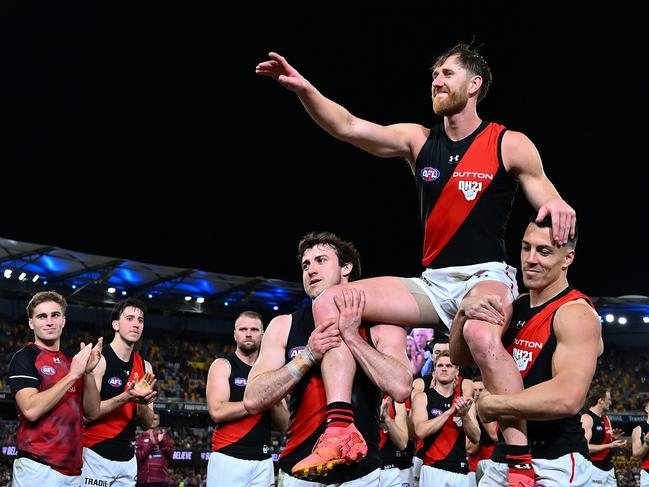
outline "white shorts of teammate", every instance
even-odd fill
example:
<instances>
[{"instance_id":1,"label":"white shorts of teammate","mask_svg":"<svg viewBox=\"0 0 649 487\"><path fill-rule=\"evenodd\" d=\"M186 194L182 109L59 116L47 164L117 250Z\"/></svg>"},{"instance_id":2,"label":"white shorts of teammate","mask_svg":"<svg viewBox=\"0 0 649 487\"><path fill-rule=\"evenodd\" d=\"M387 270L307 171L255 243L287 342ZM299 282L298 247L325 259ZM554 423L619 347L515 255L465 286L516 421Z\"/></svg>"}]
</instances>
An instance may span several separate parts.
<instances>
[{"instance_id":1,"label":"white shorts of teammate","mask_svg":"<svg viewBox=\"0 0 649 487\"><path fill-rule=\"evenodd\" d=\"M417 286L408 286L411 292L416 292L417 288L423 291L432 304L440 319L449 328L462 300L476 284L485 281L497 281L502 283L511 291L514 301L518 296L518 291L516 279L516 269L503 262L487 262L487 263L464 266L459 266L436 269L426 269L420 277L406 279Z\"/></svg>"},{"instance_id":2,"label":"white shorts of teammate","mask_svg":"<svg viewBox=\"0 0 649 487\"><path fill-rule=\"evenodd\" d=\"M135 455L129 461L115 461L107 459L87 447L83 447L83 454L82 485L107 485L113 487L135 487L137 480L137 461Z\"/></svg>"},{"instance_id":3,"label":"white shorts of teammate","mask_svg":"<svg viewBox=\"0 0 649 487\"><path fill-rule=\"evenodd\" d=\"M81 476L71 476L65 475L55 470L49 466L24 457L16 459L13 463L13 474L12 487L32 487L36 486L59 487L77 487L81 486Z\"/></svg>"},{"instance_id":4,"label":"white shorts of teammate","mask_svg":"<svg viewBox=\"0 0 649 487\"><path fill-rule=\"evenodd\" d=\"M641 470L640 475L640 487L649 487L649 472L645 471L646 470Z\"/></svg>"},{"instance_id":5,"label":"white shorts of teammate","mask_svg":"<svg viewBox=\"0 0 649 487\"><path fill-rule=\"evenodd\" d=\"M404 469L392 468L388 468L380 470L380 487L410 487L413 485L411 468Z\"/></svg>"},{"instance_id":6,"label":"white shorts of teammate","mask_svg":"<svg viewBox=\"0 0 649 487\"><path fill-rule=\"evenodd\" d=\"M555 459L533 459L532 464L537 476L536 487L590 487L593 467L591 462L578 453L570 453ZM479 487L494 487L507 486L508 465L504 463L498 463L488 460L485 475L480 479Z\"/></svg>"},{"instance_id":7,"label":"white shorts of teammate","mask_svg":"<svg viewBox=\"0 0 649 487\"><path fill-rule=\"evenodd\" d=\"M207 472L207 487L228 486L269 487L274 487L275 483L274 468L272 458L261 460L249 460L239 459L231 456L216 452L212 452L209 457Z\"/></svg>"},{"instance_id":8,"label":"white shorts of teammate","mask_svg":"<svg viewBox=\"0 0 649 487\"><path fill-rule=\"evenodd\" d=\"M335 484L325 484L299 479L292 476L283 471L279 472L277 487L378 487L379 485L384 486L380 481L380 469L376 469L364 476L357 479Z\"/></svg>"},{"instance_id":9,"label":"white shorts of teammate","mask_svg":"<svg viewBox=\"0 0 649 487\"><path fill-rule=\"evenodd\" d=\"M597 467L593 466L592 486L597 486L616 487L618 486L614 468L612 468L608 471L602 470Z\"/></svg>"},{"instance_id":10,"label":"white shorts of teammate","mask_svg":"<svg viewBox=\"0 0 649 487\"><path fill-rule=\"evenodd\" d=\"M418 487L419 485L421 470L423 463L423 459L416 456L413 456L412 476L413 480L413 487Z\"/></svg>"},{"instance_id":11,"label":"white shorts of teammate","mask_svg":"<svg viewBox=\"0 0 649 487\"><path fill-rule=\"evenodd\" d=\"M468 479L467 474L462 474L437 468L427 465L423 465L421 469L419 487L466 487L468 484Z\"/></svg>"}]
</instances>

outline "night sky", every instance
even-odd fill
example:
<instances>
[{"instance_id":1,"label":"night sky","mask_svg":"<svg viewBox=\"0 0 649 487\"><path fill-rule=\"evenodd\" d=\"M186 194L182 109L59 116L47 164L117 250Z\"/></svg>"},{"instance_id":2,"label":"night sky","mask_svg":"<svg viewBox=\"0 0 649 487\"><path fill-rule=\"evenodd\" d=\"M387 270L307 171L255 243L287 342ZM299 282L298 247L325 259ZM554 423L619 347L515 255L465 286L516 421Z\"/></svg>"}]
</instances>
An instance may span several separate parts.
<instances>
[{"instance_id":1,"label":"night sky","mask_svg":"<svg viewBox=\"0 0 649 487\"><path fill-rule=\"evenodd\" d=\"M422 237L413 177L404 161L377 158L328 136L308 118L296 97L272 80L254 75L254 67L272 50L280 53L324 94L347 107L353 114L379 123L414 122L429 126L438 121L431 109L429 66L442 51L459 41L475 41L492 67L495 79L490 94L478 107L479 115L525 133L538 147L547 174L578 214L580 239L570 281L591 296L648 295L646 247L648 187L646 166L647 48L636 25L641 16L616 2L616 12L563 12L555 6L532 12L503 7L499 2L456 2L457 6L370 8L305 5L303 11L290 11L298 20L290 23L283 9L260 11L247 2L232 7L237 14L228 15L214 7L158 3L62 6L51 2L34 7L8 2L0 6L2 213L0 236L91 253L230 274L300 280L295 250L300 237L311 230L330 230L356 243L362 256L364 276L420 274ZM509 262L518 267L519 241L531 210L520 192L508 230Z\"/></svg>"}]
</instances>

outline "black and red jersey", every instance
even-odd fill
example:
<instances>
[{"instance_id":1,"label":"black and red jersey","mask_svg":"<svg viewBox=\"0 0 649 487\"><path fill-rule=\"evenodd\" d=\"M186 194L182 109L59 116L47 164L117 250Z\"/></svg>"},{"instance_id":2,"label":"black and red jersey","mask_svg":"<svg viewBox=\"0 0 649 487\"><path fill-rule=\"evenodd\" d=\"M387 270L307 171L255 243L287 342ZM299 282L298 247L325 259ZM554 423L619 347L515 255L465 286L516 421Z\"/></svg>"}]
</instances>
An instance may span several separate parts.
<instances>
[{"instance_id":1,"label":"black and red jersey","mask_svg":"<svg viewBox=\"0 0 649 487\"><path fill-rule=\"evenodd\" d=\"M434 125L426 142L417 157L415 168L415 178L418 192L424 236L423 265L430 268L471 265L485 262L506 260L505 231L518 183L507 172L502 161L501 146L503 134L507 131L503 126L485 121L470 135L459 141L453 141L446 135L443 124Z\"/></svg>"},{"instance_id":2,"label":"black and red jersey","mask_svg":"<svg viewBox=\"0 0 649 487\"><path fill-rule=\"evenodd\" d=\"M214 431L212 441L212 451L217 452L241 459L248 460L263 460L271 457L270 439L271 419L271 411L265 411L236 420L219 423ZM231 370L229 381L230 391L229 401L234 402L243 401L244 394L247 383L249 373L252 367L239 359L234 352L221 357L230 362Z\"/></svg>"},{"instance_id":3,"label":"black and red jersey","mask_svg":"<svg viewBox=\"0 0 649 487\"><path fill-rule=\"evenodd\" d=\"M286 445L280 456L279 465L282 470L290 474L292 467L311 453L318 439L326 427L326 398L324 386L319 366L315 366L300 380L290 394L290 401L289 405L290 419ZM355 424L368 444L368 454L362 461L346 465L339 465L330 470L326 477L308 478L312 481L326 484L339 483L359 478L380 467L381 463L378 445L379 441L379 411L382 393L363 371L361 367L357 367L352 388L352 407L355 417ZM286 363L290 361L307 345L309 336L315 328L311 305L293 313L291 325L287 340L286 353ZM362 326L360 331L369 344L373 346L370 329Z\"/></svg>"},{"instance_id":4,"label":"black and red jersey","mask_svg":"<svg viewBox=\"0 0 649 487\"><path fill-rule=\"evenodd\" d=\"M444 470L464 474L468 472L468 464L466 452L466 436L463 429L463 422L461 417L456 414L447 419L442 428L424 439L424 443L422 448L424 465L432 466ZM457 385L453 393L447 397L442 395L433 388L427 387L424 391L427 397L427 408L428 420L433 419L441 415L452 407L453 403L462 393L462 380L458 380Z\"/></svg>"},{"instance_id":5,"label":"black and red jersey","mask_svg":"<svg viewBox=\"0 0 649 487\"><path fill-rule=\"evenodd\" d=\"M83 445L104 458L115 461L126 461L132 459L135 453L135 435L137 423L137 402L129 402L91 423L85 428ZM113 350L112 346L109 345L103 348L102 352L106 362L106 368L101 384L100 397L102 401L108 400L124 392L127 387L127 383L135 380L135 373L140 380L145 374L144 359L136 352L132 353L129 361L125 362L120 359Z\"/></svg>"},{"instance_id":6,"label":"black and red jersey","mask_svg":"<svg viewBox=\"0 0 649 487\"><path fill-rule=\"evenodd\" d=\"M607 444L613 441L611 434L613 428L609 418L605 415L600 416L589 409L584 412L592 418L593 423L590 444L597 445ZM612 449L605 449L596 453L591 453L591 458L593 465L602 470L608 471L613 468L612 459Z\"/></svg>"},{"instance_id":7,"label":"black and red jersey","mask_svg":"<svg viewBox=\"0 0 649 487\"><path fill-rule=\"evenodd\" d=\"M383 469L393 468L397 468L401 470L406 469L412 466L412 461L414 449L414 441L408 441L406 448L399 451L392 441L386 427L381 423L379 442L379 446ZM394 419L396 414L393 401L389 410L390 417ZM406 399L405 406L408 414L410 410L410 400ZM386 394L384 399L390 396Z\"/></svg>"},{"instance_id":8,"label":"black and red jersey","mask_svg":"<svg viewBox=\"0 0 649 487\"><path fill-rule=\"evenodd\" d=\"M469 464L468 467L469 472L475 472L479 461L491 458L495 445L495 443L485 428L478 415L477 419L480 429L480 437L478 450L475 455L468 455Z\"/></svg>"},{"instance_id":9,"label":"black and red jersey","mask_svg":"<svg viewBox=\"0 0 649 487\"><path fill-rule=\"evenodd\" d=\"M19 426L17 432L17 442L18 456L24 456L47 465L66 475L77 476L81 474L82 463L82 429L83 411L82 407L83 387L83 379L79 378L67 391L59 403L34 422L27 421L18 407ZM60 351L55 352L44 349L32 342L13 355L8 368L8 382L14 397L19 390L26 388L33 388L39 391L45 391L53 386L70 372L71 359Z\"/></svg>"},{"instance_id":10,"label":"black and red jersey","mask_svg":"<svg viewBox=\"0 0 649 487\"><path fill-rule=\"evenodd\" d=\"M589 299L583 294L569 285L564 291L540 306L531 307L529 294L522 296L514 304L513 313L510 324L503 337L503 345L512 356L522 376L525 388L550 380L552 376L552 360L557 344L553 323L556 311L565 303L581 299L585 300L592 306ZM567 418L543 421L527 421L528 437L533 458L546 459L554 459L569 453L580 453L586 458L590 458L586 441L580 419L580 415L576 414Z\"/></svg>"}]
</instances>

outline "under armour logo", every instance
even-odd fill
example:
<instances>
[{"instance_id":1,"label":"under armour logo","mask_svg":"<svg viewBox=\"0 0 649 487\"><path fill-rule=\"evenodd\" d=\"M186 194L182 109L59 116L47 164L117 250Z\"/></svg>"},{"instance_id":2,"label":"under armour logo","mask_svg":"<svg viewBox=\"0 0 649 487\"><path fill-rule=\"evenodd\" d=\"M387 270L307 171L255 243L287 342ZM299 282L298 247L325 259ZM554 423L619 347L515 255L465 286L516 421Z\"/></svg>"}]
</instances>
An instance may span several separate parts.
<instances>
[{"instance_id":1,"label":"under armour logo","mask_svg":"<svg viewBox=\"0 0 649 487\"><path fill-rule=\"evenodd\" d=\"M54 363L61 363L61 359L58 357L54 357L53 360Z\"/></svg>"},{"instance_id":2,"label":"under armour logo","mask_svg":"<svg viewBox=\"0 0 649 487\"><path fill-rule=\"evenodd\" d=\"M459 160L459 155L450 155L449 160L448 162L451 163L458 162Z\"/></svg>"}]
</instances>

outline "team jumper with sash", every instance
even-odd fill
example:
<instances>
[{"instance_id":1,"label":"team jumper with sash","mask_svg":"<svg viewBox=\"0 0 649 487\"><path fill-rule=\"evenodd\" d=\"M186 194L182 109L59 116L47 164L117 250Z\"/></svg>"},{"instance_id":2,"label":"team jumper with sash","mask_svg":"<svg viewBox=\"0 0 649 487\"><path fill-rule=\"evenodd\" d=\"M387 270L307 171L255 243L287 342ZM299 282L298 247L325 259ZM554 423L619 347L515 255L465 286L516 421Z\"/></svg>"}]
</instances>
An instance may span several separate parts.
<instances>
[{"instance_id":1,"label":"team jumper with sash","mask_svg":"<svg viewBox=\"0 0 649 487\"><path fill-rule=\"evenodd\" d=\"M137 423L137 402L128 402L85 427L83 446L89 448L105 459L116 461L127 461L135 456L135 435ZM127 388L129 382L135 381L135 373L140 380L145 374L144 360L137 352L133 352L128 362L124 362L117 356L110 344L102 350L106 363L106 368L102 379L100 395L101 401L106 401L123 393Z\"/></svg>"},{"instance_id":2,"label":"team jumper with sash","mask_svg":"<svg viewBox=\"0 0 649 487\"><path fill-rule=\"evenodd\" d=\"M290 419L286 445L280 456L279 465L282 470L289 474L295 464L311 453L317 441L326 428L326 398L323 380L319 366L314 366L296 385L290 394L290 401L289 405ZM382 393L367 376L361 367L357 367L352 387L352 408L354 413L356 426L366 440L368 448L367 456L361 461L346 465L339 465L330 470L325 477L309 477L309 481L327 484L339 483L360 478L379 468L381 464L379 449L379 411ZM309 336L315 328L311 305L293 313L291 325L287 340L285 361L289 362L307 345ZM370 330L362 323L358 333L374 348Z\"/></svg>"},{"instance_id":3,"label":"team jumper with sash","mask_svg":"<svg viewBox=\"0 0 649 487\"><path fill-rule=\"evenodd\" d=\"M605 415L600 416L590 410L586 410L585 413L591 417L593 422L590 444L599 445L610 443L614 440L611 435L612 425L608 417ZM612 449L608 448L596 453L591 453L591 459L594 466L603 471L608 471L613 468L612 457Z\"/></svg>"},{"instance_id":4,"label":"team jumper with sash","mask_svg":"<svg viewBox=\"0 0 649 487\"><path fill-rule=\"evenodd\" d=\"M537 307L530 307L530 295L523 296L514 303L513 314L508 328L503 337L503 345L512 356L523 379L525 389L552 379L552 358L557 346L557 341L553 325L555 313L563 304L583 298L592 306L590 300L582 293L568 285L566 289L550 300ZM565 418L543 421L527 420L528 436L532 457L536 459L555 459L570 453L579 453L586 459L590 458L579 414ZM502 446L499 442L492 458L495 461L503 461Z\"/></svg>"},{"instance_id":5,"label":"team jumper with sash","mask_svg":"<svg viewBox=\"0 0 649 487\"><path fill-rule=\"evenodd\" d=\"M265 412L247 416L240 419L219 423L213 433L212 442L212 451L220 453L243 460L264 460L271 457L270 437L271 427L271 414L269 410ZM230 391L229 402L242 402L247 382L249 373L252 367L239 359L234 352L220 357L230 362L231 370L229 381Z\"/></svg>"},{"instance_id":6,"label":"team jumper with sash","mask_svg":"<svg viewBox=\"0 0 649 487\"><path fill-rule=\"evenodd\" d=\"M502 139L506 129L501 125L484 121L473 133L460 141L455 142L449 139L442 124L433 125L429 136L416 159L415 176L419 198L424 235L423 264L429 268L438 268L469 265L495 261L504 262L506 257L505 244L505 230L518 184L507 172L503 164L501 150Z\"/></svg>"},{"instance_id":7,"label":"team jumper with sash","mask_svg":"<svg viewBox=\"0 0 649 487\"><path fill-rule=\"evenodd\" d=\"M417 455L423 457L423 464L443 470L461 474L468 474L468 465L466 451L466 437L462 425L462 418L456 414L447 419L443 426L437 431L423 440L423 447ZM450 397L443 396L433 388L430 388L430 376L425 379L425 391L427 398L427 409L428 419L434 419L450 409L454 401L462 395L462 379L458 377L456 388Z\"/></svg>"}]
</instances>

